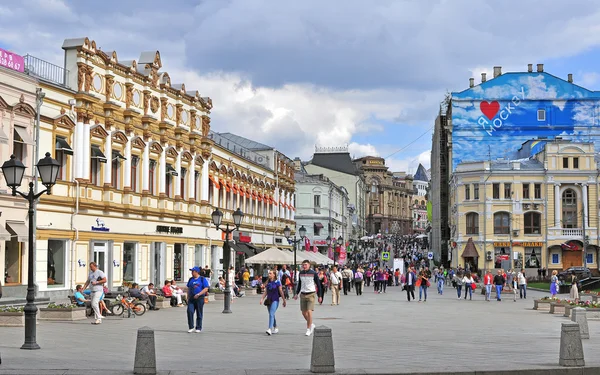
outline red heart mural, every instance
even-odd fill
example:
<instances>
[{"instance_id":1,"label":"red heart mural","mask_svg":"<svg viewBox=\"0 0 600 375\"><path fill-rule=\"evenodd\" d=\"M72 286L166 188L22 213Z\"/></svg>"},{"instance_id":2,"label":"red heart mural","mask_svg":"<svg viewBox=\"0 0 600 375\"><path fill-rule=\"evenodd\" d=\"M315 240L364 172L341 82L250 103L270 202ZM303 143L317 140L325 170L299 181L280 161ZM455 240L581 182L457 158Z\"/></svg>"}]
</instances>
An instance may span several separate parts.
<instances>
[{"instance_id":1,"label":"red heart mural","mask_svg":"<svg viewBox=\"0 0 600 375\"><path fill-rule=\"evenodd\" d=\"M500 108L500 105L498 101L488 102L483 100L480 104L480 109L483 114L489 119L491 120L495 117L498 112Z\"/></svg>"}]
</instances>

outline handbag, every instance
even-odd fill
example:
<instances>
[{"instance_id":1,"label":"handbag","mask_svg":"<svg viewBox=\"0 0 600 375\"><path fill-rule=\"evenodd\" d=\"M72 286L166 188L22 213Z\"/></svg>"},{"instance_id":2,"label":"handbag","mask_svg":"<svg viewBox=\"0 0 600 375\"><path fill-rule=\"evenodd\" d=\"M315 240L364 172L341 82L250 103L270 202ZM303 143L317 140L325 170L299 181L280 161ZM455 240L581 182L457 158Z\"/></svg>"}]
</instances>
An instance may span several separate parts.
<instances>
[{"instance_id":1,"label":"handbag","mask_svg":"<svg viewBox=\"0 0 600 375\"><path fill-rule=\"evenodd\" d=\"M415 284L416 287L420 287L421 285L421 279L418 279Z\"/></svg>"},{"instance_id":2,"label":"handbag","mask_svg":"<svg viewBox=\"0 0 600 375\"><path fill-rule=\"evenodd\" d=\"M265 305L263 306L270 307L272 303L272 301L270 297L267 297L264 301L263 303Z\"/></svg>"},{"instance_id":3,"label":"handbag","mask_svg":"<svg viewBox=\"0 0 600 375\"><path fill-rule=\"evenodd\" d=\"M430 287L431 285L432 284L428 281L430 280L427 280L426 285L426 287Z\"/></svg>"},{"instance_id":4,"label":"handbag","mask_svg":"<svg viewBox=\"0 0 600 375\"><path fill-rule=\"evenodd\" d=\"M474 283L472 283L471 286L472 290L475 291L477 287L478 286Z\"/></svg>"}]
</instances>

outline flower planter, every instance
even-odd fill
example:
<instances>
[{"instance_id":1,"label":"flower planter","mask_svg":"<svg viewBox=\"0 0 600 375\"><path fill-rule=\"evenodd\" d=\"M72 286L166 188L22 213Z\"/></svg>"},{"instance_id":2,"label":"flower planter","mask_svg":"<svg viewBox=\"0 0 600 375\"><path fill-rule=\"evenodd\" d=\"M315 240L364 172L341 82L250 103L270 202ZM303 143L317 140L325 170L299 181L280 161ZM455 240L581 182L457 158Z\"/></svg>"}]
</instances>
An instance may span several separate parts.
<instances>
[{"instance_id":1,"label":"flower planter","mask_svg":"<svg viewBox=\"0 0 600 375\"><path fill-rule=\"evenodd\" d=\"M578 306L572 305L566 305L564 309L564 313L563 316L566 317L570 317L571 311L574 308Z\"/></svg>"},{"instance_id":2,"label":"flower planter","mask_svg":"<svg viewBox=\"0 0 600 375\"><path fill-rule=\"evenodd\" d=\"M24 327L25 323L25 319L24 312L0 312L0 327Z\"/></svg>"},{"instance_id":3,"label":"flower planter","mask_svg":"<svg viewBox=\"0 0 600 375\"><path fill-rule=\"evenodd\" d=\"M591 320L600 321L600 308L586 308L586 317L588 321Z\"/></svg>"},{"instance_id":4,"label":"flower planter","mask_svg":"<svg viewBox=\"0 0 600 375\"><path fill-rule=\"evenodd\" d=\"M82 320L86 319L86 307L78 307L76 308L59 309L49 308L40 308L40 314L39 319L43 320L56 321L73 321Z\"/></svg>"},{"instance_id":5,"label":"flower planter","mask_svg":"<svg viewBox=\"0 0 600 375\"><path fill-rule=\"evenodd\" d=\"M534 300L534 305L533 309L536 310L549 310L550 308L550 304L555 301L548 299L550 300Z\"/></svg>"},{"instance_id":6,"label":"flower planter","mask_svg":"<svg viewBox=\"0 0 600 375\"><path fill-rule=\"evenodd\" d=\"M170 298L164 298L164 299L156 301L156 307L159 308L167 308L171 307L170 302Z\"/></svg>"},{"instance_id":7,"label":"flower planter","mask_svg":"<svg viewBox=\"0 0 600 375\"><path fill-rule=\"evenodd\" d=\"M550 305L549 313L552 314L558 313L559 314L563 314L564 316L566 305L561 303L553 302L551 302Z\"/></svg>"}]
</instances>

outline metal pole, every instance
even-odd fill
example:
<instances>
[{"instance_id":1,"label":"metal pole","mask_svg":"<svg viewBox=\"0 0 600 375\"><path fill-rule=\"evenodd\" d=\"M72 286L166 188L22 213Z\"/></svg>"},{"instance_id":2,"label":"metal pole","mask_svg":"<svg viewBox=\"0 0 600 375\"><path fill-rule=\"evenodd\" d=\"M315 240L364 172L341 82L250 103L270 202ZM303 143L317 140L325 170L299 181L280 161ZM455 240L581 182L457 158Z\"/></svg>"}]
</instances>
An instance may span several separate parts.
<instances>
[{"instance_id":1,"label":"metal pole","mask_svg":"<svg viewBox=\"0 0 600 375\"><path fill-rule=\"evenodd\" d=\"M232 312L230 307L231 303L231 287L229 275L229 271L231 260L230 258L231 254L231 249L229 243L229 235L232 231L229 230L229 225L228 223L225 232L225 239L223 249L223 255L225 274L225 279L226 285L224 293L224 309L222 313L227 314L233 313Z\"/></svg>"},{"instance_id":2,"label":"metal pole","mask_svg":"<svg viewBox=\"0 0 600 375\"><path fill-rule=\"evenodd\" d=\"M293 281L293 294L295 297L296 293L296 288L297 268L297 255L298 239L297 241L295 234L294 237L294 241L293 239L294 245L294 258Z\"/></svg>"},{"instance_id":3,"label":"metal pole","mask_svg":"<svg viewBox=\"0 0 600 375\"><path fill-rule=\"evenodd\" d=\"M34 204L37 197L34 195L34 182L29 182L29 193L25 196L23 193L23 197L27 199L29 204L28 215L29 220L28 251L28 283L26 299L26 304L24 308L25 320L25 341L21 349L35 350L40 348L36 341L36 322L37 308L34 303L35 298L34 277L34 245L33 241L34 237Z\"/></svg>"}]
</instances>

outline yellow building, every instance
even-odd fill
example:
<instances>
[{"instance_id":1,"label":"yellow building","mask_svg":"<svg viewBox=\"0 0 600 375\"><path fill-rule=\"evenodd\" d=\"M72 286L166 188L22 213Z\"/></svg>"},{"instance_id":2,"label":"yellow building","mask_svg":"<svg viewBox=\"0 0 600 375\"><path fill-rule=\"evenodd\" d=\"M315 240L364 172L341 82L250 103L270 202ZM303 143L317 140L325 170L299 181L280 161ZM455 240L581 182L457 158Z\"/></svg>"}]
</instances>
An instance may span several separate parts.
<instances>
[{"instance_id":1,"label":"yellow building","mask_svg":"<svg viewBox=\"0 0 600 375\"><path fill-rule=\"evenodd\" d=\"M539 150L533 157L516 160L498 160L460 163L455 170L451 182L451 207L450 218L452 257L452 266L468 266L479 270L499 268L525 268L528 276L536 276L539 268L562 270L574 266L587 266L595 273L598 269L598 175L593 143L577 143L560 139L550 141L530 141L523 144L523 148L530 148L538 144ZM585 259L583 252L584 246L587 250Z\"/></svg>"},{"instance_id":2,"label":"yellow building","mask_svg":"<svg viewBox=\"0 0 600 375\"><path fill-rule=\"evenodd\" d=\"M212 132L210 123L211 99L172 81L169 73L161 71L162 63L159 51L142 53L137 61L120 61L116 52L103 52L92 39L83 38L64 40L65 67L57 67L29 56L30 74L36 75L46 96L41 110L40 153L50 152L62 165L59 180L50 195L44 195L38 205L36 281L42 294L64 293L86 280L89 262L94 261L108 274L108 288L116 288L126 281L161 284L166 280L186 281L192 266L210 266L213 271L221 269L223 234L212 226L210 215L216 206L224 212L224 223L232 223L232 212L239 207L245 214L241 228L233 236L236 241L232 251L237 255L252 254L255 249L273 246L286 247L282 230L287 226L294 228L294 178L292 161L272 148L256 150L240 145L234 135Z\"/></svg>"}]
</instances>

